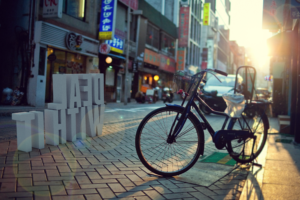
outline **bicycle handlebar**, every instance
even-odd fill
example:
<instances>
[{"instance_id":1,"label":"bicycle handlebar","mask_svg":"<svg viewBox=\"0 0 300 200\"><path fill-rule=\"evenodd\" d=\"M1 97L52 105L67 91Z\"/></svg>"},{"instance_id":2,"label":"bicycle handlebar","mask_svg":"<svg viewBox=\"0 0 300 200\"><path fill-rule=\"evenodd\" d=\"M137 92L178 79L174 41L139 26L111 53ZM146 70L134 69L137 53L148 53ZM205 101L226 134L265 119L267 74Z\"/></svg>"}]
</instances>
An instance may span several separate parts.
<instances>
[{"instance_id":1,"label":"bicycle handlebar","mask_svg":"<svg viewBox=\"0 0 300 200\"><path fill-rule=\"evenodd\" d=\"M214 69L215 72L222 75L227 77L228 74L227 73L217 69Z\"/></svg>"}]
</instances>

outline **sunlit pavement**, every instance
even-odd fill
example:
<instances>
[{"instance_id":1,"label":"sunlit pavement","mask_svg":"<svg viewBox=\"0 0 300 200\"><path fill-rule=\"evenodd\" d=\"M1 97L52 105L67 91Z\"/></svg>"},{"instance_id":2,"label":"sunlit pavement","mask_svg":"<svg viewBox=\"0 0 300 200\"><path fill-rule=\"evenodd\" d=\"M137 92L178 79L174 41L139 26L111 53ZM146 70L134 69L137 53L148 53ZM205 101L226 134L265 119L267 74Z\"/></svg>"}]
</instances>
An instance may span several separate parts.
<instances>
[{"instance_id":1,"label":"sunlit pavement","mask_svg":"<svg viewBox=\"0 0 300 200\"><path fill-rule=\"evenodd\" d=\"M185 174L191 173L195 177L199 177L199 184L195 184L183 175L178 177L170 178L162 178L151 173L141 164L136 154L134 143L135 135L138 125L145 115L158 107L165 106L161 101L154 104L139 104L132 102L125 106L121 103L107 103L106 108L103 132L101 136L81 141L71 142L57 146L48 145L42 150L35 149L29 153L20 152L16 151L16 140L11 139L15 134L15 124L9 117L0 117L0 121L2 142L0 146L1 158L0 198L21 197L27 197L37 199L111 199L117 198L130 199L239 199L241 193L248 174L247 170L240 169L232 170L234 168L223 165L208 163L204 169L193 168ZM205 132L205 155L209 155L216 151L209 134ZM216 131L221 128L224 118L217 116L206 116ZM209 179L213 175L213 179ZM181 104L175 101L176 104Z\"/></svg>"}]
</instances>

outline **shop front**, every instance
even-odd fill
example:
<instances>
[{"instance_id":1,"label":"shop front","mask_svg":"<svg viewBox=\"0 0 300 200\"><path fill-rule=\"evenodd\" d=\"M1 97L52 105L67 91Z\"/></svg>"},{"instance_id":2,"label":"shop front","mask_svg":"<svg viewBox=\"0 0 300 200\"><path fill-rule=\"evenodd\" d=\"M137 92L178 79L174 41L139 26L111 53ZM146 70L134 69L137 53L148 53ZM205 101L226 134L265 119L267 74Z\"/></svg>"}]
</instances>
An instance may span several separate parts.
<instances>
[{"instance_id":1,"label":"shop front","mask_svg":"<svg viewBox=\"0 0 300 200\"><path fill-rule=\"evenodd\" d=\"M34 62L36 67L32 67L32 74L29 83L29 87L28 98L29 104L36 106L44 106L46 103L53 102L52 90L53 90L52 74L76 74L99 73L98 65L98 49L99 43L98 41L79 34L56 26L48 23L39 21L40 22L36 22L35 31L35 39L36 45L34 57Z\"/></svg>"}]
</instances>

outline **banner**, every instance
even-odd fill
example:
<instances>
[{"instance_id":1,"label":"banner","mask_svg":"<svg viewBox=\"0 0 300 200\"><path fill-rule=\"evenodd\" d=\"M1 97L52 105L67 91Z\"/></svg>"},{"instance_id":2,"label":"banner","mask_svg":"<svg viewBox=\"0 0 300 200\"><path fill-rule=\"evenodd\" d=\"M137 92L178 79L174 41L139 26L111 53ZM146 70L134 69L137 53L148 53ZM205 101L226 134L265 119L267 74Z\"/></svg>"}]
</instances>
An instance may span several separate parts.
<instances>
[{"instance_id":1,"label":"banner","mask_svg":"<svg viewBox=\"0 0 300 200\"><path fill-rule=\"evenodd\" d=\"M179 33L179 41L178 46L181 47L186 47L188 46L189 30L189 23L190 7L181 7L180 10Z\"/></svg>"},{"instance_id":2,"label":"banner","mask_svg":"<svg viewBox=\"0 0 300 200\"><path fill-rule=\"evenodd\" d=\"M116 9L117 7L117 0L102 0L101 8L101 12L99 30L99 40L109 40L113 39L115 28Z\"/></svg>"},{"instance_id":3,"label":"banner","mask_svg":"<svg viewBox=\"0 0 300 200\"><path fill-rule=\"evenodd\" d=\"M180 70L180 71L185 69L185 57L186 53L185 52L185 48L178 48L177 53L177 60L176 67L176 71Z\"/></svg>"},{"instance_id":4,"label":"banner","mask_svg":"<svg viewBox=\"0 0 300 200\"><path fill-rule=\"evenodd\" d=\"M204 4L203 13L203 25L205 25L209 26L210 24L210 3L206 3Z\"/></svg>"},{"instance_id":5,"label":"banner","mask_svg":"<svg viewBox=\"0 0 300 200\"><path fill-rule=\"evenodd\" d=\"M160 69L168 72L175 73L176 65L176 64L175 60L167 56L160 54L160 67L159 67Z\"/></svg>"},{"instance_id":6,"label":"banner","mask_svg":"<svg viewBox=\"0 0 300 200\"><path fill-rule=\"evenodd\" d=\"M145 62L156 66L160 66L160 58L159 54L147 49L145 49L144 63Z\"/></svg>"}]
</instances>

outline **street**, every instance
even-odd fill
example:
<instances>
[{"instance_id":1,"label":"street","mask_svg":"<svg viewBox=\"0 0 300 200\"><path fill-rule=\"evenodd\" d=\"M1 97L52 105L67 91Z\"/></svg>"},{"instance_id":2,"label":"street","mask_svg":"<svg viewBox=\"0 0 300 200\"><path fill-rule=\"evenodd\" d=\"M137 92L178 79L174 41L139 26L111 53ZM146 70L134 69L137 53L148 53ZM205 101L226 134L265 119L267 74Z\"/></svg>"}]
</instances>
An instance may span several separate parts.
<instances>
[{"instance_id":1,"label":"street","mask_svg":"<svg viewBox=\"0 0 300 200\"><path fill-rule=\"evenodd\" d=\"M71 143L62 144L58 146L47 145L43 150L34 149L29 153L19 152L11 154L16 148L16 140L12 140L15 136L15 122L5 116L0 117L2 142L1 151L4 167L2 181L9 177L14 179L10 179L10 184L2 184L0 192L5 191L5 197L13 197L17 195L24 197L31 197L33 191L36 199L41 196L46 197L52 196L52 199L62 199L68 195L77 195L71 198L100 199L99 195L104 199L122 198L129 199L232 199L238 199L242 191L248 172L242 169L233 170L235 167L214 163L197 163L194 167L184 174L170 178L162 178L152 173L143 166L136 154L134 142L136 130L143 117L156 108L164 106L161 101L154 104L138 104L133 102L125 106L120 103L106 104L103 134L97 137ZM208 132L205 132L205 145L204 158L217 151ZM207 119L217 131L222 127L223 117L208 115ZM178 104L181 102L172 102Z\"/></svg>"}]
</instances>

